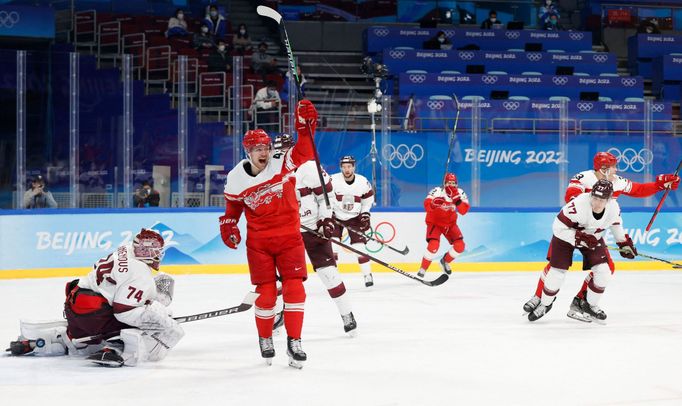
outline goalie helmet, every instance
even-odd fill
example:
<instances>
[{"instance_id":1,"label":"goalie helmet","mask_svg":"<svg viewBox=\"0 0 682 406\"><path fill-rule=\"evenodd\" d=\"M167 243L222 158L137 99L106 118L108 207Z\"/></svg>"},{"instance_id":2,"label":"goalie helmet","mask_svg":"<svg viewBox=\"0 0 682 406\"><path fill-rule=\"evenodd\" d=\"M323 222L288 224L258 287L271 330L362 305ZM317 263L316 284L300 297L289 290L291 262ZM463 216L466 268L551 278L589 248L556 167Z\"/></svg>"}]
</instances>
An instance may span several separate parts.
<instances>
[{"instance_id":1,"label":"goalie helmet","mask_svg":"<svg viewBox=\"0 0 682 406\"><path fill-rule=\"evenodd\" d=\"M613 183L607 180L603 179L596 182L593 187L591 192L591 196L603 199L608 199L612 197L613 191Z\"/></svg>"},{"instance_id":2,"label":"goalie helmet","mask_svg":"<svg viewBox=\"0 0 682 406\"><path fill-rule=\"evenodd\" d=\"M286 150L291 148L294 146L295 142L292 136L288 134L277 135L274 139L273 146L274 150Z\"/></svg>"},{"instance_id":3,"label":"goalie helmet","mask_svg":"<svg viewBox=\"0 0 682 406\"><path fill-rule=\"evenodd\" d=\"M353 156L349 155L345 156L343 156L340 161L340 165L347 164L352 164L354 167L356 163L356 162L355 158Z\"/></svg>"},{"instance_id":4,"label":"goalie helmet","mask_svg":"<svg viewBox=\"0 0 682 406\"><path fill-rule=\"evenodd\" d=\"M602 167L611 167L617 165L617 161L616 157L612 154L608 152L598 152L593 159L593 164L594 170L598 171L602 169Z\"/></svg>"},{"instance_id":5,"label":"goalie helmet","mask_svg":"<svg viewBox=\"0 0 682 406\"><path fill-rule=\"evenodd\" d=\"M161 260L164 255L164 241L161 235L155 231L143 228L135 237L133 241L133 253L136 258L152 267L153 269L158 270Z\"/></svg>"},{"instance_id":6,"label":"goalie helmet","mask_svg":"<svg viewBox=\"0 0 682 406\"><path fill-rule=\"evenodd\" d=\"M260 145L270 146L272 141L270 137L264 130L260 129L256 129L247 131L243 139L242 143L244 148L247 153L253 148Z\"/></svg>"}]
</instances>

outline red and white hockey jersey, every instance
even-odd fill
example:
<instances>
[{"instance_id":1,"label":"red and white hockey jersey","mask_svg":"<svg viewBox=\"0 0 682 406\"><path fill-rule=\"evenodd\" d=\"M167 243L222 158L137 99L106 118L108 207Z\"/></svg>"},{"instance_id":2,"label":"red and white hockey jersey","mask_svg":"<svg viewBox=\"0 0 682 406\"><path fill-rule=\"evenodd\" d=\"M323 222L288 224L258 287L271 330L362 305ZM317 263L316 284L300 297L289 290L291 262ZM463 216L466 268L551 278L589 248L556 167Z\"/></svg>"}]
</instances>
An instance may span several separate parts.
<instances>
[{"instance_id":1,"label":"red and white hockey jersey","mask_svg":"<svg viewBox=\"0 0 682 406\"><path fill-rule=\"evenodd\" d=\"M457 206L454 201L448 196L443 187L435 187L429 193L424 201L424 205L426 212L426 223L443 227L447 227L457 221L458 214L465 215L470 207L466 193L461 188L457 188L461 201ZM438 198L444 199L442 204L436 204L432 201Z\"/></svg>"},{"instance_id":2,"label":"red and white hockey jersey","mask_svg":"<svg viewBox=\"0 0 682 406\"><path fill-rule=\"evenodd\" d=\"M553 223L553 234L558 238L575 246L575 236L576 230L580 230L585 233L593 235L598 239L602 238L606 230L610 229L616 241L620 242L625 241L625 232L622 225L621 212L619 205L615 199L609 199L604 212L600 218L596 219L593 214L591 203L591 195L588 193L582 193L564 206L555 219Z\"/></svg>"},{"instance_id":3,"label":"red and white hockey jersey","mask_svg":"<svg viewBox=\"0 0 682 406\"><path fill-rule=\"evenodd\" d=\"M650 196L660 191L655 182L643 183L632 182L628 179L617 175L612 181L614 189L612 198L615 199L621 194L628 196L641 198ZM582 193L587 193L591 192L592 188L598 180L595 170L588 170L576 174L570 181L565 193L565 201L568 202L575 197Z\"/></svg>"},{"instance_id":4,"label":"red and white hockey jersey","mask_svg":"<svg viewBox=\"0 0 682 406\"><path fill-rule=\"evenodd\" d=\"M337 173L331 176L333 192L332 204L335 217L340 220L345 221L356 217L365 212L369 212L374 202L374 192L370 183L365 177L356 173L352 183L347 183L342 173Z\"/></svg>"},{"instance_id":5,"label":"red and white hockey jersey","mask_svg":"<svg viewBox=\"0 0 682 406\"><path fill-rule=\"evenodd\" d=\"M332 217L332 210L328 210L324 201L323 189L320 185L319 177L315 161L312 160L300 165L296 171L296 194L299 201L299 211L301 224L313 229L317 229L317 221L320 219ZM331 179L327 173L323 170L323 176L327 193L333 198Z\"/></svg>"},{"instance_id":6,"label":"red and white hockey jersey","mask_svg":"<svg viewBox=\"0 0 682 406\"><path fill-rule=\"evenodd\" d=\"M245 167L250 162L245 159L239 162L227 175L224 194L226 201L226 216L238 220L243 210L246 213L248 237L266 238L278 235L294 234L300 232L298 206L295 191L295 176L294 171L297 167L313 158L312 142L309 136L300 136L296 145L285 154L275 153L271 156L267 166L255 176L248 173Z\"/></svg>"}]
</instances>

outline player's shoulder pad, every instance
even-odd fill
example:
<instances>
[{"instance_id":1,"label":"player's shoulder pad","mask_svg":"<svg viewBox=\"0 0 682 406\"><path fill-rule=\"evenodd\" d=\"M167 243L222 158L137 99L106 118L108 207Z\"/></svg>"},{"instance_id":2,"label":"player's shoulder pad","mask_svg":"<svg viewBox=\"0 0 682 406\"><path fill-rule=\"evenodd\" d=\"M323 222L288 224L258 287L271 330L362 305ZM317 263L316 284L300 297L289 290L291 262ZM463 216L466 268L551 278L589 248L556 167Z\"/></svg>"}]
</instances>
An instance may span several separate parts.
<instances>
[{"instance_id":1,"label":"player's shoulder pad","mask_svg":"<svg viewBox=\"0 0 682 406\"><path fill-rule=\"evenodd\" d=\"M440 194L441 190L441 188L439 187L435 187L429 192L429 196L436 196Z\"/></svg>"}]
</instances>

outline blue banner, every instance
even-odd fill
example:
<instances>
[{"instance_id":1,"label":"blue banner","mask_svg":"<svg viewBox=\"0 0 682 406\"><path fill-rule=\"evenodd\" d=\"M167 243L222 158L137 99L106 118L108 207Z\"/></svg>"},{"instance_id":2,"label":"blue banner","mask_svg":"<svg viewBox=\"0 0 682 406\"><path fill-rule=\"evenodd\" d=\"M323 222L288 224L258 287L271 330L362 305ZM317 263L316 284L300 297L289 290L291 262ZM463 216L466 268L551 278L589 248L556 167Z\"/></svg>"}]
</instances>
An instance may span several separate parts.
<instances>
[{"instance_id":1,"label":"blue banner","mask_svg":"<svg viewBox=\"0 0 682 406\"><path fill-rule=\"evenodd\" d=\"M678 35L672 35L638 34L628 38L628 63L631 71L639 75L648 77L652 75L652 58L665 55L672 53L682 53L682 36Z\"/></svg>"},{"instance_id":2,"label":"blue banner","mask_svg":"<svg viewBox=\"0 0 682 406\"><path fill-rule=\"evenodd\" d=\"M489 99L492 91L508 91L510 96L525 96L531 98L548 98L552 96L567 96L574 100L580 100L580 92L599 92L599 96L605 96L617 100L622 100L628 97L643 97L643 79L639 77L594 77L572 76L538 75L468 75L425 73L400 73L399 78L400 98L406 98L412 95L446 95L451 96L454 92L460 97L467 95L477 95Z\"/></svg>"},{"instance_id":3,"label":"blue banner","mask_svg":"<svg viewBox=\"0 0 682 406\"><path fill-rule=\"evenodd\" d=\"M54 38L55 34L55 16L54 12L51 8L47 7L15 6L5 5L0 5L0 36L9 37L24 37L47 38Z\"/></svg>"},{"instance_id":4,"label":"blue banner","mask_svg":"<svg viewBox=\"0 0 682 406\"><path fill-rule=\"evenodd\" d=\"M672 101L679 100L681 96L680 87L682 80L682 57L675 55L666 55L653 58L652 69L652 92L656 95L662 96L663 99Z\"/></svg>"},{"instance_id":5,"label":"blue banner","mask_svg":"<svg viewBox=\"0 0 682 406\"><path fill-rule=\"evenodd\" d=\"M423 48L423 43L432 38L441 30L448 36L455 49L464 46L472 44L478 45L481 49L505 51L512 48L524 48L525 43L533 43L542 44L543 50L554 49L561 49L565 51L574 52L582 50L591 50L592 44L592 36L590 32L568 31L509 30L484 30L472 28L427 29L375 26L367 28L365 33L366 51L370 53L380 52L387 48L402 46L417 48Z\"/></svg>"},{"instance_id":6,"label":"blue banner","mask_svg":"<svg viewBox=\"0 0 682 406\"><path fill-rule=\"evenodd\" d=\"M394 49L390 48L383 51L383 63L387 65L390 73L395 74L409 70L425 70L429 72L440 72L444 70L457 70L464 74L468 65L484 65L485 72L494 71L503 71L513 74L520 74L526 71L535 71L547 74L555 74L557 66L565 66L574 67L575 71L595 75L602 73L616 73L616 58L614 54L606 53L565 53L519 52L471 51L443 50L439 51L425 50Z\"/></svg>"}]
</instances>

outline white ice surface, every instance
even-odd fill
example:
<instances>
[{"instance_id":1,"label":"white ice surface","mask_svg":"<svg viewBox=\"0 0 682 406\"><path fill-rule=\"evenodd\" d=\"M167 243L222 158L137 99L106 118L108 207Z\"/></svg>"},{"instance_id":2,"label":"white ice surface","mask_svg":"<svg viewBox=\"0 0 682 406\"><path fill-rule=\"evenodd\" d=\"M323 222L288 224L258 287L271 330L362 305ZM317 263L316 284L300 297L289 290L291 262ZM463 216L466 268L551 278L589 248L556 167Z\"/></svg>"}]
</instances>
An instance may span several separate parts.
<instances>
[{"instance_id":1,"label":"white ice surface","mask_svg":"<svg viewBox=\"0 0 682 406\"><path fill-rule=\"evenodd\" d=\"M522 305L533 291L538 275L534 273L456 273L443 286L430 288L393 273L375 274L375 287L364 289L360 274L344 274L359 328L357 338L345 337L337 310L315 274L306 283L308 294L302 344L310 359L300 371L287 366L284 334L275 337L277 356L270 368L260 358L252 312L184 324L186 336L164 361L133 368L110 369L91 366L83 360L64 357L49 358L0 356L0 405L173 405L469 405L473 404L520 405L633 405L637 404L682 405L682 272L662 272L617 272L601 303L608 315L608 325L586 324L566 318L566 310L584 275L570 272L552 312L532 325L522 315ZM61 316L65 278L0 281L0 337L7 343L18 335L18 319L50 319ZM177 276L174 312L176 316L228 307L239 303L250 286L246 275Z\"/></svg>"}]
</instances>

